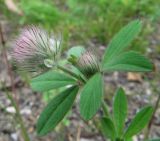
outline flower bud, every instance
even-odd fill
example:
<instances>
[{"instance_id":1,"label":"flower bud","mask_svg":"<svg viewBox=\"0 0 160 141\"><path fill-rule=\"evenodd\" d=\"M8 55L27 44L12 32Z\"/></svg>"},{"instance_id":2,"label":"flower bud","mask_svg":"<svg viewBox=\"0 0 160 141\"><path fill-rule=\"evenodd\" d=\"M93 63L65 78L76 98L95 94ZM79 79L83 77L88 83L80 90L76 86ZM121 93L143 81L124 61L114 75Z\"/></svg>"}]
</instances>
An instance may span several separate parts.
<instances>
[{"instance_id":1,"label":"flower bud","mask_svg":"<svg viewBox=\"0 0 160 141\"><path fill-rule=\"evenodd\" d=\"M89 77L93 75L100 70L99 63L99 61L96 55L90 51L87 51L83 53L80 57L77 63L77 66L82 73L87 77Z\"/></svg>"}]
</instances>

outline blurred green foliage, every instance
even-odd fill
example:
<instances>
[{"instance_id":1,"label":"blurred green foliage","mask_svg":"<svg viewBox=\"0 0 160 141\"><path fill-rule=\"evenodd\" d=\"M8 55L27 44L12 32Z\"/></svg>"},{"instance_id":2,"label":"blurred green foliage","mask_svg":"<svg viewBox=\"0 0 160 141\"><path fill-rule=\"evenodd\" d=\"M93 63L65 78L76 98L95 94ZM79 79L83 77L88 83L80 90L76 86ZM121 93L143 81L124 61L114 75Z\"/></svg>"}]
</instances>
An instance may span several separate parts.
<instances>
[{"instance_id":1,"label":"blurred green foliage","mask_svg":"<svg viewBox=\"0 0 160 141\"><path fill-rule=\"evenodd\" d=\"M4 0L0 2L0 8L2 9L2 13L18 24L20 25L33 24L37 24L45 27L50 31L54 30L56 32L62 32L64 40L65 47L69 47L75 44L89 45L87 44L92 43L96 45L107 45L108 42L113 36L120 28L131 20L137 18L142 19L145 23L144 29L141 34L141 37L137 39L137 41L132 46L137 50L144 52L148 43L147 39L147 35L153 30L150 25L152 22L157 20L160 15L159 5L160 7L160 1L154 0L93 0L53 0L55 1L49 0L14 0L15 3L23 13L23 16L19 16L7 10Z\"/></svg>"},{"instance_id":2,"label":"blurred green foliage","mask_svg":"<svg viewBox=\"0 0 160 141\"><path fill-rule=\"evenodd\" d=\"M60 20L61 16L61 14L59 10L50 2L47 2L47 3L40 0L32 1L34 0L21 0L20 6L22 10L23 11L25 16L21 19L22 24L29 23L38 23L48 26L48 27L57 25L59 20Z\"/></svg>"}]
</instances>

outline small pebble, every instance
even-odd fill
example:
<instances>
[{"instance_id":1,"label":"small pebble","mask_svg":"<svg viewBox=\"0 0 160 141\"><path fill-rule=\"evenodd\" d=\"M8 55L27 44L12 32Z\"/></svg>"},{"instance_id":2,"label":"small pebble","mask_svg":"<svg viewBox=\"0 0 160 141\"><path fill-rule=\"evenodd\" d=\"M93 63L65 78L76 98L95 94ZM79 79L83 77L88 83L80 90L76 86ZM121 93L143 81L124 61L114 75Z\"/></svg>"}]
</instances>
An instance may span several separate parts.
<instances>
[{"instance_id":1,"label":"small pebble","mask_svg":"<svg viewBox=\"0 0 160 141\"><path fill-rule=\"evenodd\" d=\"M13 133L12 132L11 137L13 141L18 141L18 137L17 133Z\"/></svg>"},{"instance_id":2,"label":"small pebble","mask_svg":"<svg viewBox=\"0 0 160 141\"><path fill-rule=\"evenodd\" d=\"M94 140L82 138L81 137L80 141L94 141Z\"/></svg>"},{"instance_id":3,"label":"small pebble","mask_svg":"<svg viewBox=\"0 0 160 141\"><path fill-rule=\"evenodd\" d=\"M7 106L6 111L9 113L15 114L16 112L15 108L12 106L8 107Z\"/></svg>"},{"instance_id":4,"label":"small pebble","mask_svg":"<svg viewBox=\"0 0 160 141\"><path fill-rule=\"evenodd\" d=\"M30 109L26 108L24 109L23 109L19 112L23 115L30 115L32 113Z\"/></svg>"}]
</instances>

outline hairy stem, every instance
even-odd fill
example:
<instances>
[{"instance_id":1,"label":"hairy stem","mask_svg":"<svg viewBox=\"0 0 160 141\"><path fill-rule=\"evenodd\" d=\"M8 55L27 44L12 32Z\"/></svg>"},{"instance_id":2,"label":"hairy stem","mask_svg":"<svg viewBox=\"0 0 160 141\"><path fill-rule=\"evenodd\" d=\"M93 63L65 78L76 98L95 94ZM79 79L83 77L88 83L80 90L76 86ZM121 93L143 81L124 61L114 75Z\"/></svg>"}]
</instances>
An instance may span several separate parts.
<instances>
[{"instance_id":1,"label":"hairy stem","mask_svg":"<svg viewBox=\"0 0 160 141\"><path fill-rule=\"evenodd\" d=\"M0 39L3 49L4 58L6 63L8 74L10 78L12 90L12 94L9 94L7 90L6 93L7 96L9 100L10 98L11 103L15 109L16 111L16 116L20 125L21 130L24 140L25 141L30 141L30 139L26 129L24 125L24 123L22 119L22 117L20 113L19 105L18 104L18 100L16 96L16 92L14 82L14 80L11 67L9 62L8 60L7 53L5 47L5 40L3 34L1 23L0 24Z\"/></svg>"}]
</instances>

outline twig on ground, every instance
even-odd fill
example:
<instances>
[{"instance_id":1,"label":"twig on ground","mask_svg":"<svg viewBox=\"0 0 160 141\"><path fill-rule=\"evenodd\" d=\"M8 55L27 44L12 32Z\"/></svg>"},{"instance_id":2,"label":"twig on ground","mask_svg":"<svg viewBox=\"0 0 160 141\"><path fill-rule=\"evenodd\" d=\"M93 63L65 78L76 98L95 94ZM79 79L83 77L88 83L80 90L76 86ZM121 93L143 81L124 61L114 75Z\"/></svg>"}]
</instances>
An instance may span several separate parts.
<instances>
[{"instance_id":1,"label":"twig on ground","mask_svg":"<svg viewBox=\"0 0 160 141\"><path fill-rule=\"evenodd\" d=\"M77 132L76 141L80 141L81 130L81 126L79 125L77 129Z\"/></svg>"}]
</instances>

